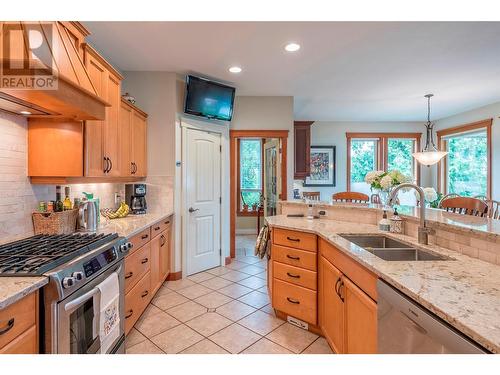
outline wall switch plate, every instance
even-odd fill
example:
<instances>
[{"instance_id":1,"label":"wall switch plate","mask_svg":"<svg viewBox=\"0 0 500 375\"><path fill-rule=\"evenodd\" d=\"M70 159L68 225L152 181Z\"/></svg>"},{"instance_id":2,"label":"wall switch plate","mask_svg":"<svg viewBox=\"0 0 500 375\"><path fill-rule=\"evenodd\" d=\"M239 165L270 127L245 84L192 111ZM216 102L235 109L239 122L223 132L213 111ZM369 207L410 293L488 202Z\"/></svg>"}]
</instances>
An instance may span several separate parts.
<instances>
[{"instance_id":1,"label":"wall switch plate","mask_svg":"<svg viewBox=\"0 0 500 375\"><path fill-rule=\"evenodd\" d=\"M308 330L308 323L305 322L293 317L289 316L287 317L287 321L291 324L296 326L302 329Z\"/></svg>"}]
</instances>

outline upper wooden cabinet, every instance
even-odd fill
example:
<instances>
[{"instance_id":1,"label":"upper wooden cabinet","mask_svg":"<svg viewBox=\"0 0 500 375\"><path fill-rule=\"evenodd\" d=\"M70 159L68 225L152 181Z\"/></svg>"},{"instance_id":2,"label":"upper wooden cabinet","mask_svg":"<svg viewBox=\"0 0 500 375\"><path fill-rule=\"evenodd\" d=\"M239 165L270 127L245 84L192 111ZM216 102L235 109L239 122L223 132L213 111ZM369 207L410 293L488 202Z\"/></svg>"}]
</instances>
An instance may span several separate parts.
<instances>
[{"instance_id":1,"label":"upper wooden cabinet","mask_svg":"<svg viewBox=\"0 0 500 375\"><path fill-rule=\"evenodd\" d=\"M120 145L121 151L122 176L145 177L147 174L147 114L122 98L119 117L121 138Z\"/></svg>"},{"instance_id":2,"label":"upper wooden cabinet","mask_svg":"<svg viewBox=\"0 0 500 375\"><path fill-rule=\"evenodd\" d=\"M106 115L104 121L86 121L85 126L85 175L91 177L100 177L104 176L115 177L122 176L120 156L120 131L119 127L120 93L122 76L110 65L89 45L85 43L84 47L85 59L85 65L100 97L112 106L106 108Z\"/></svg>"},{"instance_id":3,"label":"upper wooden cabinet","mask_svg":"<svg viewBox=\"0 0 500 375\"><path fill-rule=\"evenodd\" d=\"M310 138L311 126L315 121L294 121L294 144L295 146L294 151L295 155L294 160L294 179L304 179L310 175L310 152L311 142Z\"/></svg>"}]
</instances>

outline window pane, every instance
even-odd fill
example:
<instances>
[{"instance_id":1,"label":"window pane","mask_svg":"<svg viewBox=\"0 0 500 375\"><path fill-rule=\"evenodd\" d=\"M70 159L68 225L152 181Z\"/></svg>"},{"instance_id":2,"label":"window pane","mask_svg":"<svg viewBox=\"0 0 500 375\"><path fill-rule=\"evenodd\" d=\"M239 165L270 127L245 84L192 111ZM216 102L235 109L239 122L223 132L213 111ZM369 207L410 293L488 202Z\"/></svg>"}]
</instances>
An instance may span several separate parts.
<instances>
[{"instance_id":1,"label":"window pane","mask_svg":"<svg viewBox=\"0 0 500 375\"><path fill-rule=\"evenodd\" d=\"M376 156L377 144L376 140L353 140L351 142L351 191L362 192L367 194L371 194L370 186L364 182L365 175L371 171L377 169Z\"/></svg>"},{"instance_id":2,"label":"window pane","mask_svg":"<svg viewBox=\"0 0 500 375\"><path fill-rule=\"evenodd\" d=\"M414 139L388 139L387 161L388 171L396 169L405 175L409 176L413 176L414 180L416 180L416 176L414 176L414 163L412 155L414 151Z\"/></svg>"},{"instance_id":3,"label":"window pane","mask_svg":"<svg viewBox=\"0 0 500 375\"><path fill-rule=\"evenodd\" d=\"M261 177L262 177L261 154L261 144L260 140L240 140L240 189L262 189L262 184Z\"/></svg>"},{"instance_id":4,"label":"window pane","mask_svg":"<svg viewBox=\"0 0 500 375\"><path fill-rule=\"evenodd\" d=\"M241 205L240 209L242 209L244 204L248 204L249 210L251 210L253 205L256 204L258 205L260 201L261 191L257 191L241 190L242 199L239 201L241 201L240 205Z\"/></svg>"},{"instance_id":5,"label":"window pane","mask_svg":"<svg viewBox=\"0 0 500 375\"><path fill-rule=\"evenodd\" d=\"M487 136L485 132L480 133L469 134L453 137L448 140L448 174L448 193L455 193L464 196L486 195L487 191L487 168L488 164L487 155Z\"/></svg>"}]
</instances>

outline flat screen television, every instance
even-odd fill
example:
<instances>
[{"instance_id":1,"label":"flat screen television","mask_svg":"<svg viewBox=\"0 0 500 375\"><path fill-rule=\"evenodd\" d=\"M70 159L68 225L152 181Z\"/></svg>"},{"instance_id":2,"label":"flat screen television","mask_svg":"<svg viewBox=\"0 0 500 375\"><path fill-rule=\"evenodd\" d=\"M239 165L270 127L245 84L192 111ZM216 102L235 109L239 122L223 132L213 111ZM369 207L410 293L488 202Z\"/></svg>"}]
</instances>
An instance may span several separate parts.
<instances>
[{"instance_id":1,"label":"flat screen television","mask_svg":"<svg viewBox=\"0 0 500 375\"><path fill-rule=\"evenodd\" d=\"M186 94L184 112L188 114L199 116L207 118L228 121L232 119L233 108L235 92L235 88L199 77L188 75L187 80Z\"/></svg>"}]
</instances>

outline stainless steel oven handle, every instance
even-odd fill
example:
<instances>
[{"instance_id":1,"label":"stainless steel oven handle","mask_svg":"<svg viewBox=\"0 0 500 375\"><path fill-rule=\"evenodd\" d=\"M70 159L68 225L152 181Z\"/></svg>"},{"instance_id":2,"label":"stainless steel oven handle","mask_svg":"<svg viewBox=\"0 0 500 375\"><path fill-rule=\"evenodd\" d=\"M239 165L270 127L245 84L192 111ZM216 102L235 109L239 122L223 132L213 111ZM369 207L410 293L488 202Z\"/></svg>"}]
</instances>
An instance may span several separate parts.
<instances>
[{"instance_id":1,"label":"stainless steel oven handle","mask_svg":"<svg viewBox=\"0 0 500 375\"><path fill-rule=\"evenodd\" d=\"M65 311L70 311L81 305L81 304L95 295L100 292L98 288L96 287L79 297L67 303L64 307ZM114 271L112 272L120 273L122 267L120 264L120 267Z\"/></svg>"}]
</instances>

